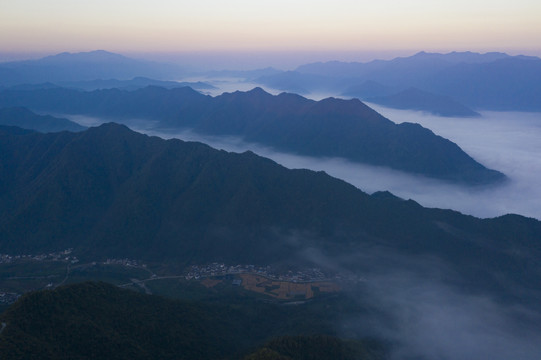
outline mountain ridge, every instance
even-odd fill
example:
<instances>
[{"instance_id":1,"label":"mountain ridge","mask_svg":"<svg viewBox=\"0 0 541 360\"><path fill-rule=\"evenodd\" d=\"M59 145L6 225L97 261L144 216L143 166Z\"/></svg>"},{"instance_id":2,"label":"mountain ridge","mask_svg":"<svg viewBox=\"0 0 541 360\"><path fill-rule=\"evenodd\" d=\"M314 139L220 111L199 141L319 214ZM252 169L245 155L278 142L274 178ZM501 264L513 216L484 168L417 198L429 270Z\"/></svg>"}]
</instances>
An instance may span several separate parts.
<instances>
[{"instance_id":1,"label":"mountain ridge","mask_svg":"<svg viewBox=\"0 0 541 360\"><path fill-rule=\"evenodd\" d=\"M141 76L160 79L168 79L183 75L185 71L176 65L166 64L143 60L133 59L122 55L101 50L87 52L73 53L66 52L38 59L0 63L0 73L5 74L0 79L0 85L9 86L24 84L32 84L48 82L79 81L89 81L99 79L117 78L121 80L126 80Z\"/></svg>"},{"instance_id":2,"label":"mountain ridge","mask_svg":"<svg viewBox=\"0 0 541 360\"><path fill-rule=\"evenodd\" d=\"M475 110L518 111L541 111L541 59L534 56L512 56L502 53L489 53L483 54L468 52L455 52L444 54L421 52L409 57L399 57L389 60L374 60L366 63L333 61L324 63L316 63L301 65L295 70L258 78L257 82L275 88L287 91L294 91L300 89L305 93L328 92L367 99L371 97L390 95L414 87L427 92L448 96ZM376 87L362 86L368 81L379 85Z\"/></svg>"},{"instance_id":3,"label":"mountain ridge","mask_svg":"<svg viewBox=\"0 0 541 360\"><path fill-rule=\"evenodd\" d=\"M271 95L260 89L244 92L225 93L215 97L205 96L189 88L166 89L157 87L148 87L132 91L123 91L116 89L85 92L61 88L29 91L0 90L0 106L26 106L35 110L57 113L83 114L127 121L134 118L158 120L157 128L167 129L190 129L201 134L238 136L245 140L304 155L334 157L340 157L359 162L388 167L453 182L473 185L496 183L505 180L505 176L494 170L487 169L461 150L457 145L420 126L411 124L395 124L359 101L330 98L318 102L291 94Z\"/></svg>"},{"instance_id":4,"label":"mountain ridge","mask_svg":"<svg viewBox=\"0 0 541 360\"><path fill-rule=\"evenodd\" d=\"M73 131L81 131L87 128L67 119L53 117L49 115L38 115L23 107L12 107L10 108L0 108L0 125L9 126L16 126L27 129L36 130L42 132Z\"/></svg>"},{"instance_id":5,"label":"mountain ridge","mask_svg":"<svg viewBox=\"0 0 541 360\"><path fill-rule=\"evenodd\" d=\"M312 265L314 260L304 252L308 249L317 249L330 258L341 257L341 267L354 269L367 266L343 255L379 248L410 256L430 255L452 264L464 283L482 289L491 288L501 296L517 299L504 285L508 283L529 287L541 274L535 254L541 254L541 222L515 215L483 220L448 210L427 209L412 201L379 194L372 197L349 184L320 172L305 170L290 170L250 152L238 154L215 150L203 144L161 139L136 133L121 125L107 124L78 133L67 132L43 134L0 127L0 150L4 156L0 160L0 184L5 191L0 196L0 253L19 254L56 251L73 248L78 257L90 259L125 258L176 263L180 266L213 262L262 264L289 263Z\"/></svg>"}]
</instances>

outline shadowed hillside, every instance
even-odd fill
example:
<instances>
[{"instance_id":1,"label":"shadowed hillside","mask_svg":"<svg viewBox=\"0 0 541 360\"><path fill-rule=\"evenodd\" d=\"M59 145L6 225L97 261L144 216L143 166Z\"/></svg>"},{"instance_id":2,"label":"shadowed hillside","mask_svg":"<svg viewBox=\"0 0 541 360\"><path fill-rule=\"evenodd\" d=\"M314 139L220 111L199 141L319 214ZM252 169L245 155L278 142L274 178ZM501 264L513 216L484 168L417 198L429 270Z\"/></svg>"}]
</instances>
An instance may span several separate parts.
<instances>
[{"instance_id":1,"label":"shadowed hillside","mask_svg":"<svg viewBox=\"0 0 541 360\"><path fill-rule=\"evenodd\" d=\"M13 254L57 251L72 247L81 258L135 258L183 264L212 262L269 264L282 262L313 264L319 260L310 255L319 252L330 259L340 258L340 266L354 270L370 266L344 254L365 253L365 249L387 249L391 253L434 256L450 264L467 287L479 287L516 300L533 300L529 297L519 298L508 282L529 288L539 279L540 270L536 255L540 253L539 237L541 226L538 221L510 215L494 219L483 220L446 210L426 209L414 202L379 194L370 196L350 185L320 172L287 169L250 152L238 154L215 150L203 144L161 139L142 135L116 124L108 124L82 132L41 134L9 127L0 130L0 186L5 190L0 196L0 252Z\"/></svg>"}]
</instances>

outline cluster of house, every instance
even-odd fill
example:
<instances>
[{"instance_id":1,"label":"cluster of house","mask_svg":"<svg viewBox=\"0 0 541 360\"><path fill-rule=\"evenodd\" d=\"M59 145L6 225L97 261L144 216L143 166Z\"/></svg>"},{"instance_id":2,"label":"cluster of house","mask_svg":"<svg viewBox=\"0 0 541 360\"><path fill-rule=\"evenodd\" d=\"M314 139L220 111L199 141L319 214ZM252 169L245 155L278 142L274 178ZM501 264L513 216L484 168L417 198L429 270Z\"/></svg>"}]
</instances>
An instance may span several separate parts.
<instances>
[{"instance_id":1,"label":"cluster of house","mask_svg":"<svg viewBox=\"0 0 541 360\"><path fill-rule=\"evenodd\" d=\"M0 254L0 264L6 264L11 263L17 261L25 260L44 261L70 261L71 263L75 263L79 262L76 256L71 255L74 249L67 249L62 251L35 255L29 255L31 254L23 255L18 255Z\"/></svg>"},{"instance_id":2,"label":"cluster of house","mask_svg":"<svg viewBox=\"0 0 541 360\"><path fill-rule=\"evenodd\" d=\"M119 265L133 267L137 267L142 266L140 267L146 268L146 264L141 264L136 260L130 259L124 258L126 259L108 259L102 264L107 265Z\"/></svg>"},{"instance_id":3,"label":"cluster of house","mask_svg":"<svg viewBox=\"0 0 541 360\"><path fill-rule=\"evenodd\" d=\"M315 268L309 268L296 271L289 270L280 272L270 266L260 267L262 266L248 265L228 265L221 263L211 263L213 264L201 265L193 265L188 272L185 277L187 280L205 278L205 277L234 275L238 274L247 273L257 274L272 280L280 281L299 282L326 281L330 279L329 275L324 274L321 269Z\"/></svg>"}]
</instances>

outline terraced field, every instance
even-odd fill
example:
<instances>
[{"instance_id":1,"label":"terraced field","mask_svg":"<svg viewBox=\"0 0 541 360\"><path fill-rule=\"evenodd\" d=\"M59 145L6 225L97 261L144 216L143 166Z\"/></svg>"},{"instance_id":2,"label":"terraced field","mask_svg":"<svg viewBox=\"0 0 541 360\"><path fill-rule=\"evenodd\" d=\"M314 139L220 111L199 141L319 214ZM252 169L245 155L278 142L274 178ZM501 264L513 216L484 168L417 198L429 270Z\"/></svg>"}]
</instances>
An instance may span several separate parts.
<instances>
[{"instance_id":1,"label":"terraced field","mask_svg":"<svg viewBox=\"0 0 541 360\"><path fill-rule=\"evenodd\" d=\"M275 298L283 300L304 299L310 299L322 293L331 293L338 292L341 290L340 286L332 282L325 281L317 282L298 282L278 281L269 279L260 275L252 274L241 274L239 275L242 280L242 286L247 290L271 296Z\"/></svg>"}]
</instances>

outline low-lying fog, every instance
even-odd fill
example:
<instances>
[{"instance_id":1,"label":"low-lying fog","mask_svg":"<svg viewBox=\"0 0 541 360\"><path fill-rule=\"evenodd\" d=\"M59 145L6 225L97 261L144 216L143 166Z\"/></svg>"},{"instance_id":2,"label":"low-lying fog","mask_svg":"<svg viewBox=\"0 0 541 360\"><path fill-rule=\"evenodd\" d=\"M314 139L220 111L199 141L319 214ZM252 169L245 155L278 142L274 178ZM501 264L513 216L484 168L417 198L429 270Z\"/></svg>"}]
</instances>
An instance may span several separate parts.
<instances>
[{"instance_id":1,"label":"low-lying fog","mask_svg":"<svg viewBox=\"0 0 541 360\"><path fill-rule=\"evenodd\" d=\"M350 327L366 326L366 335L373 335L376 330L378 337L393 340L396 345L391 359L406 359L477 360L481 359L502 360L515 359L528 360L541 359L541 329L539 325L540 315L536 312L521 306L503 304L485 295L465 293L446 284L438 279L427 278L407 269L399 271L391 272L377 275L366 282L366 291L359 295L375 309L384 314L384 318L376 316L372 318L364 316L351 320ZM430 274L436 270L431 266L426 271Z\"/></svg>"},{"instance_id":2,"label":"low-lying fog","mask_svg":"<svg viewBox=\"0 0 541 360\"><path fill-rule=\"evenodd\" d=\"M407 255L399 254L388 248L362 247L356 251L338 258L331 258L324 253L312 248L304 250L302 255L320 266L347 273L341 264L354 262L363 264L369 271L363 274L362 287L344 289L367 310L358 316L353 316L338 324L341 335L347 338L353 333L362 334L369 337L374 336L392 341L393 345L391 359L442 360L506 360L510 359L533 360L541 359L541 313L521 305L502 302L487 294L471 293L450 284L455 281L460 281L455 269L437 258L421 255Z\"/></svg>"},{"instance_id":3,"label":"low-lying fog","mask_svg":"<svg viewBox=\"0 0 541 360\"><path fill-rule=\"evenodd\" d=\"M490 217L510 213L516 213L541 219L541 113L499 112L481 112L482 118L446 118L415 111L397 110L369 104L374 109L395 122L415 122L456 143L468 154L487 167L501 171L510 178L510 182L500 187L475 190L467 190L457 187L451 187L440 184L433 186L425 186L420 181L417 188L395 191L399 195L412 198L427 206L436 207L449 207L470 214L482 217Z\"/></svg>"},{"instance_id":4,"label":"low-lying fog","mask_svg":"<svg viewBox=\"0 0 541 360\"><path fill-rule=\"evenodd\" d=\"M368 104L395 123L410 122L417 123L456 143L473 158L487 167L503 172L510 178L509 182L499 187L469 188L453 185L388 169L352 163L343 159L322 159L283 153L263 146L244 143L240 139L208 137L186 132L172 134L154 133L157 135L204 142L214 147L230 151L240 151L251 150L263 156L268 157L289 168L305 168L325 171L331 175L344 180L369 193L384 190L388 190L398 196L408 199L412 199L427 207L448 208L479 217L492 217L513 213L541 219L541 113L499 112L481 112L482 118L459 118L441 117L417 111L389 109L375 104ZM237 78L209 78L200 80L209 82L217 87L209 93L213 96L219 95L225 91L231 92L236 90L247 91L258 85L252 82L241 81ZM312 94L307 97L318 100L331 95L326 94ZM264 87L267 92L277 94L282 91Z\"/></svg>"},{"instance_id":5,"label":"low-lying fog","mask_svg":"<svg viewBox=\"0 0 541 360\"><path fill-rule=\"evenodd\" d=\"M216 137L197 134L187 130L179 131L151 130L153 123L145 121L134 121L129 124L135 130L166 138L177 138L189 141L199 141L220 149L237 152L250 150L262 156L270 158L288 168L305 168L315 170L322 170L333 176L344 180L369 193L377 191L388 190L396 195L406 199L412 199L427 207L448 208L479 217L492 217L513 213L541 219L541 113L483 112L481 118L447 118L435 116L420 112L390 109L370 104L383 115L398 123L407 121L419 123L438 134L455 142L476 160L488 167L505 173L510 179L506 184L494 187L470 188L450 184L385 168L360 164L337 158L317 158L285 153L257 144L247 143L236 137ZM101 123L102 119L79 116L67 116L84 125L95 125Z\"/></svg>"}]
</instances>

